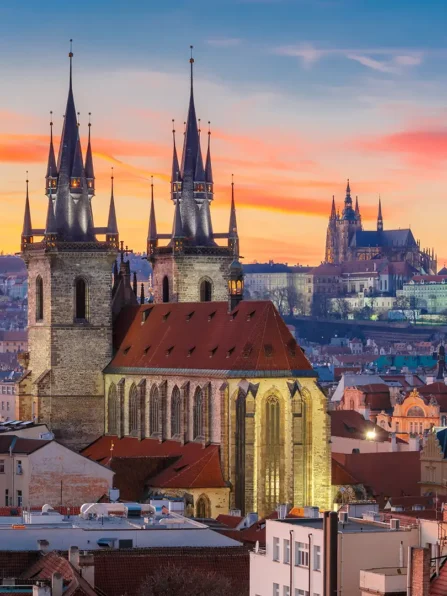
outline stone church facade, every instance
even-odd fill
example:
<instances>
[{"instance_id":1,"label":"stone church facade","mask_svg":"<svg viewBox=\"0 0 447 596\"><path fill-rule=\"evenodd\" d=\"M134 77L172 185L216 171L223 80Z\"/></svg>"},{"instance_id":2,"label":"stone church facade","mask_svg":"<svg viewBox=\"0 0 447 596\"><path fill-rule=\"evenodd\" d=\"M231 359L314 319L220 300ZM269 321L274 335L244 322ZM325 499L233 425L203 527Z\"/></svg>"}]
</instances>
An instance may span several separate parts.
<instances>
[{"instance_id":1,"label":"stone church facade","mask_svg":"<svg viewBox=\"0 0 447 596\"><path fill-rule=\"evenodd\" d=\"M145 479L144 490L197 495L192 509L196 514L235 507L244 512L270 513L279 504L331 506L330 435L326 398L318 386L314 371L271 302L243 302L243 272L238 258L239 250L233 184L228 233L213 233L210 207L213 196L210 137L204 166L194 105L191 61L191 93L181 165L174 145L171 190L174 207L172 234L157 233L153 185L148 236L148 255L154 271L154 304L138 304L136 280L132 286L131 274L124 250L120 247L112 182L108 222L105 227L94 227L92 207L95 185L90 137L84 162L73 95L70 53L70 84L65 119L57 163L51 138L46 180L48 207L45 229L33 228L27 193L21 250L29 272L29 354L23 358L26 371L19 385L17 418L44 421L60 441L99 461L113 463L120 453L129 458L158 457L157 475Z\"/></svg>"}]
</instances>

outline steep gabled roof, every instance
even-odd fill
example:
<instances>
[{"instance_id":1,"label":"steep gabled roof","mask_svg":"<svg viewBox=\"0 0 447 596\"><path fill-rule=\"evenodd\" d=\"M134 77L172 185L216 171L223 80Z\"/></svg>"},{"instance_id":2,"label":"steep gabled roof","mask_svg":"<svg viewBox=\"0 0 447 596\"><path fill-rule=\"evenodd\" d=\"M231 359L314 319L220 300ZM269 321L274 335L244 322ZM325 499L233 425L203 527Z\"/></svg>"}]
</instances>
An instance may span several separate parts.
<instances>
[{"instance_id":1,"label":"steep gabled roof","mask_svg":"<svg viewBox=\"0 0 447 596\"><path fill-rule=\"evenodd\" d=\"M272 375L290 376L298 373L304 376L316 376L309 362L271 301L243 301L229 314L227 302L179 303L158 304L124 308L114 325L115 355L106 371L121 369L169 369L206 370L218 373L249 371L253 374L267 371Z\"/></svg>"},{"instance_id":2,"label":"steep gabled roof","mask_svg":"<svg viewBox=\"0 0 447 596\"><path fill-rule=\"evenodd\" d=\"M384 248L393 247L416 247L417 244L412 233L411 229L402 229L400 230L370 231L356 231L351 241L350 246L353 247L380 247Z\"/></svg>"}]
</instances>

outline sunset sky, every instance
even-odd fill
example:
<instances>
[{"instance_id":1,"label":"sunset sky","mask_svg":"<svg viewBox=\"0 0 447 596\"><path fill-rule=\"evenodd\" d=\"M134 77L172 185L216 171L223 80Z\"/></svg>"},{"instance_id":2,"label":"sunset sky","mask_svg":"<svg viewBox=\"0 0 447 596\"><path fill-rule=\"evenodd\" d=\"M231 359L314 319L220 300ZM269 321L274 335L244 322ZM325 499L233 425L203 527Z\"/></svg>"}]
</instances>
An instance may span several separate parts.
<instances>
[{"instance_id":1,"label":"sunset sky","mask_svg":"<svg viewBox=\"0 0 447 596\"><path fill-rule=\"evenodd\" d=\"M341 206L348 177L353 195L358 195L365 228L374 228L380 193L386 229L410 226L423 247L435 247L441 268L447 257L447 54L445 0L255 0L173 0L162 2L127 0L77 0L73 2L24 0L0 4L0 195L2 208L0 249L10 253L19 250L23 211L26 169L29 173L33 226L43 228L47 201L44 195L45 164L48 152L49 112L53 109L56 141L60 134L68 87L68 39L74 38L74 95L85 143L88 115L91 111L97 194L94 200L95 225L105 225L110 191L110 168L114 165L116 202L121 238L136 251L144 250L149 210L150 174L154 175L158 231L165 233L171 231L173 208L168 196L172 149L172 118L176 119L177 141L181 148L189 94L189 45L194 44L196 109L204 131L211 120L213 165L216 190L212 211L215 232L228 230L231 173L234 173L241 250L246 262L270 260L316 265L323 259L326 229L333 193Z\"/></svg>"}]
</instances>

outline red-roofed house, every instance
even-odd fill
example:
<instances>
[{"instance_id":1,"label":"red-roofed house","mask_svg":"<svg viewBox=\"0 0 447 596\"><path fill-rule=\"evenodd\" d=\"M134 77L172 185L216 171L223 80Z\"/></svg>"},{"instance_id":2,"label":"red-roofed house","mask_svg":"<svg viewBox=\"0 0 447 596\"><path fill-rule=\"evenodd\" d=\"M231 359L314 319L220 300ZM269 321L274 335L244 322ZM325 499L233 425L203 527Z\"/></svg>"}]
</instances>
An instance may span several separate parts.
<instances>
[{"instance_id":1,"label":"red-roofed house","mask_svg":"<svg viewBox=\"0 0 447 596\"><path fill-rule=\"evenodd\" d=\"M339 409L344 410L354 410L362 414L365 418L375 422L379 413L383 411L389 411L391 407L389 387L385 384L376 383L378 384L361 385L352 387L346 387L344 391L343 396L339 405Z\"/></svg>"}]
</instances>

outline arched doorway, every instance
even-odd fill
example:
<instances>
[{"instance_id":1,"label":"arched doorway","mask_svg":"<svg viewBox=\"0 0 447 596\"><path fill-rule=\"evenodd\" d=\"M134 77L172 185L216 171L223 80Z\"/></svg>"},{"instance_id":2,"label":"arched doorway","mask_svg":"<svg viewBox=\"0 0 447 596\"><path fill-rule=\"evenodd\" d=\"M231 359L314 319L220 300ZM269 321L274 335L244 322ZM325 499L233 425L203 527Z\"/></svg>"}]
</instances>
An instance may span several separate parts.
<instances>
[{"instance_id":1,"label":"arched doorway","mask_svg":"<svg viewBox=\"0 0 447 596\"><path fill-rule=\"evenodd\" d=\"M202 494L198 499L196 505L196 518L206 519L211 517L211 504L209 499L206 494Z\"/></svg>"}]
</instances>

